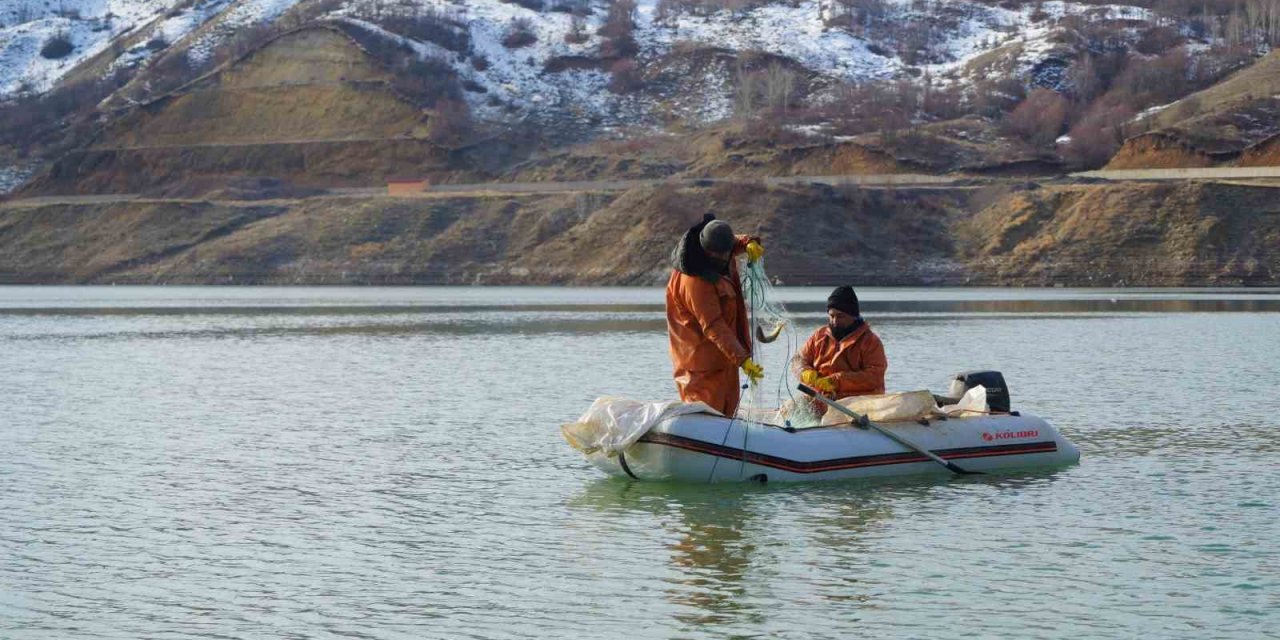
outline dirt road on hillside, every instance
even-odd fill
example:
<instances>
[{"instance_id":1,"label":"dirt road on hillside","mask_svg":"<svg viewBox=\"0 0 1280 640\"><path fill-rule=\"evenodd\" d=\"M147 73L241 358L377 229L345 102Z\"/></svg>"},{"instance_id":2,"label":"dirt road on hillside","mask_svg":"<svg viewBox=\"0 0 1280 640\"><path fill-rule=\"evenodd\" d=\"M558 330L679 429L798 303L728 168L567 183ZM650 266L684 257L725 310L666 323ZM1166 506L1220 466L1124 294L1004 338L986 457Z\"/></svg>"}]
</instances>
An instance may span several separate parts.
<instances>
[{"instance_id":1,"label":"dirt road on hillside","mask_svg":"<svg viewBox=\"0 0 1280 640\"><path fill-rule=\"evenodd\" d=\"M1146 181L1185 180L1218 180L1260 178L1280 178L1280 167L1217 167L1212 168L1133 169L1129 170L1105 170L1082 172L1071 174L1073 177L1101 179L1112 181Z\"/></svg>"},{"instance_id":2,"label":"dirt road on hillside","mask_svg":"<svg viewBox=\"0 0 1280 640\"><path fill-rule=\"evenodd\" d=\"M974 189L973 177L915 174L870 174L864 175L814 176L781 176L758 178L680 178L550 182L448 184L432 185L425 191L410 195L390 196L384 186L329 189L325 195L342 197L455 198L627 191L639 188L666 186L675 188L704 187L727 183L763 183L770 186L805 185L855 186L872 189L907 188L916 189ZM983 184L1053 180L1062 178L1097 179L1112 181L1168 181L1193 180L1280 179L1280 167L1218 168L1089 171L1061 176L1006 178L976 178ZM51 205L110 204L125 202L201 202L205 199L146 198L138 194L101 194L76 196L44 196L0 202L0 209ZM269 200L217 201L226 203L249 202L257 204L290 203L296 200Z\"/></svg>"}]
</instances>

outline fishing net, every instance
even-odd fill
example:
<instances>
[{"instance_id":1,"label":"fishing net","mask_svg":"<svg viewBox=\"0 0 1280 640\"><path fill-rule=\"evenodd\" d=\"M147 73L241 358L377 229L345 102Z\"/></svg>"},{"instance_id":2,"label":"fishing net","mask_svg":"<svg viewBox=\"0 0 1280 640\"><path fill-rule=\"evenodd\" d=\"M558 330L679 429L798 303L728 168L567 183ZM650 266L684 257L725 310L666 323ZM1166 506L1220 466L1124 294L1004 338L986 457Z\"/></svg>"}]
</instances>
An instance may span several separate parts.
<instances>
[{"instance_id":1,"label":"fishing net","mask_svg":"<svg viewBox=\"0 0 1280 640\"><path fill-rule=\"evenodd\" d=\"M763 257L751 263L741 256L738 263L743 293L749 317L753 359L762 364L766 362L764 379L749 384L740 404L739 415L749 420L800 427L819 424L821 417L796 390L797 381L789 363L798 352L804 338L798 333L794 317L786 309L767 274Z\"/></svg>"}]
</instances>

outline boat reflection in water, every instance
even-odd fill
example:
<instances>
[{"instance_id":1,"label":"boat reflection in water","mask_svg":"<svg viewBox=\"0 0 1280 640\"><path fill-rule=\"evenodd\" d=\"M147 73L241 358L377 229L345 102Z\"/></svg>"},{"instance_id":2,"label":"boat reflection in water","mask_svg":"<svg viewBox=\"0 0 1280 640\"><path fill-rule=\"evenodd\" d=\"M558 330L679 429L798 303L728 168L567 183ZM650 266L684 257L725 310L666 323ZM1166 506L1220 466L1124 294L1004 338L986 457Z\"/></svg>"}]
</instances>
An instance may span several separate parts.
<instances>
[{"instance_id":1,"label":"boat reflection in water","mask_svg":"<svg viewBox=\"0 0 1280 640\"><path fill-rule=\"evenodd\" d=\"M654 560L657 548L665 549L670 571L664 578L663 605L641 601L664 620L654 620L657 626L675 625L674 633L691 633L711 627L724 634L784 633L789 628L802 628L807 611L831 610L821 603L844 602L845 623L856 623L860 613L881 608L879 600L908 585L890 584L899 565L945 561L946 549L979 543L937 531L920 540L920 548L893 548L893 537L913 525L914 515L996 492L1020 495L1040 489L1071 472L1067 470L1030 472L1017 476L924 477L844 481L816 484L766 485L741 484L689 485L604 479L591 483L568 503L571 509L592 511L614 523L626 523L631 545L640 531L650 543L606 553L621 571L629 564ZM946 589L935 584L916 584L910 589ZM788 585L782 594L778 585Z\"/></svg>"}]
</instances>

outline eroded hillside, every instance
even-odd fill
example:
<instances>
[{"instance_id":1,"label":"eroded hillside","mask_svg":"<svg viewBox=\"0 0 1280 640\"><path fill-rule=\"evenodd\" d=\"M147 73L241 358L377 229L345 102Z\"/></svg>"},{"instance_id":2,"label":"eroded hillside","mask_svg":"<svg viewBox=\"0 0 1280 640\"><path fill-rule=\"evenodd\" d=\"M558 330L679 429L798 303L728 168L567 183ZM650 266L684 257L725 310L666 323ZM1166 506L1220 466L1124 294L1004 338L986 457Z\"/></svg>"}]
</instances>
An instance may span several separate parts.
<instances>
[{"instance_id":1,"label":"eroded hillside","mask_svg":"<svg viewBox=\"0 0 1280 640\"><path fill-rule=\"evenodd\" d=\"M1176 183L1168 184L1131 184L1048 187L1016 193L987 207L957 226L958 256L989 281L1003 284L1036 285L1059 283L1087 286L1136 286L1257 285L1280 282L1280 188L1206 183Z\"/></svg>"},{"instance_id":2,"label":"eroded hillside","mask_svg":"<svg viewBox=\"0 0 1280 640\"><path fill-rule=\"evenodd\" d=\"M387 71L356 40L333 26L311 26L283 34L258 50L173 93L131 109L112 121L87 148L68 154L27 190L33 192L82 193L131 193L210 176L269 176L301 185L332 187L374 185L396 175L429 175L446 178L465 174L466 161L457 161L452 150L431 137L435 111L419 107L396 90Z\"/></svg>"},{"instance_id":3,"label":"eroded hillside","mask_svg":"<svg viewBox=\"0 0 1280 640\"><path fill-rule=\"evenodd\" d=\"M165 201L0 207L0 281L9 282L72 283L501 284L650 285L665 281L674 240L706 211L715 212L742 231L766 238L769 271L785 284L934 285L1273 285L1280 281L1280 203L1276 188L1206 184L1160 185L1080 185L1019 188L900 190L798 186L767 188L748 183L726 183L707 188L644 188L616 195L584 193L517 197L421 198L360 198L322 197L254 203Z\"/></svg>"},{"instance_id":4,"label":"eroded hillside","mask_svg":"<svg viewBox=\"0 0 1280 640\"><path fill-rule=\"evenodd\" d=\"M1276 51L1219 83L1163 107L1153 114L1139 121L1140 126L1151 131L1129 138L1106 166L1110 169L1197 167L1223 165L1258 166L1271 163L1267 148L1273 148L1280 133L1280 51Z\"/></svg>"}]
</instances>

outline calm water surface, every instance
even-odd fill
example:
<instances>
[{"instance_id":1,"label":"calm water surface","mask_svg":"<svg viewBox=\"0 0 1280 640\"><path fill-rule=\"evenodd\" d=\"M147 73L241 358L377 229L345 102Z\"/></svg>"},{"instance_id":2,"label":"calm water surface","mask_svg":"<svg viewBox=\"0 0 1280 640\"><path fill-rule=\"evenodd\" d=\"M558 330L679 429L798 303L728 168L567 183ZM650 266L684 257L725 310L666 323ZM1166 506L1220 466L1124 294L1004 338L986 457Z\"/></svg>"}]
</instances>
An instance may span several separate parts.
<instances>
[{"instance_id":1,"label":"calm water surface","mask_svg":"<svg viewBox=\"0 0 1280 640\"><path fill-rule=\"evenodd\" d=\"M1081 465L1056 472L1004 477L768 486L663 486L607 480L560 440L558 429L602 394L661 400L673 396L659 290L650 289L0 288L0 638L250 638L763 637L1280 638L1280 295L1276 290L863 290L864 311L888 346L890 389L941 388L954 371L981 367L1004 371L1016 406L1047 417L1084 450ZM827 290L782 290L806 331L818 325ZM770 373L780 371L786 348L778 344L763 359Z\"/></svg>"}]
</instances>

